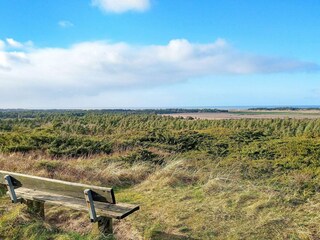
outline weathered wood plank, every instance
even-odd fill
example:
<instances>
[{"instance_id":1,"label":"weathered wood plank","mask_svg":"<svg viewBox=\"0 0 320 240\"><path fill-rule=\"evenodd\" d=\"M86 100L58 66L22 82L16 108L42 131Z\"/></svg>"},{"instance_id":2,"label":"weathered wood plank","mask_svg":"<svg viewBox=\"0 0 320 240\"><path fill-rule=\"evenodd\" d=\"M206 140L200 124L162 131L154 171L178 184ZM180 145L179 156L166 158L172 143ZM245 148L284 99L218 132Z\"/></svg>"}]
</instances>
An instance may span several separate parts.
<instances>
[{"instance_id":1,"label":"weathered wood plank","mask_svg":"<svg viewBox=\"0 0 320 240\"><path fill-rule=\"evenodd\" d=\"M114 193L112 188L99 187L83 184L68 182L64 181L45 178L10 172L4 171L0 171L0 185L5 185L4 177L9 174L13 179L13 185L17 188L21 187L43 191L55 194L64 195L72 197L84 199L84 195L83 193L85 189L91 189L93 192L93 198L95 201L106 202L115 204L116 202Z\"/></svg>"},{"instance_id":2,"label":"weathered wood plank","mask_svg":"<svg viewBox=\"0 0 320 240\"><path fill-rule=\"evenodd\" d=\"M43 202L47 205L55 205L62 206L81 211L85 212L89 211L87 209L86 203L84 199L76 198L69 196L64 196L57 194L41 191L33 190L21 187L21 188L16 189L17 196L27 200L31 200ZM95 202L94 203L96 211L98 215L111 218L122 219L134 212L139 210L139 206L135 205L127 204L123 203L113 204L101 202Z\"/></svg>"}]
</instances>

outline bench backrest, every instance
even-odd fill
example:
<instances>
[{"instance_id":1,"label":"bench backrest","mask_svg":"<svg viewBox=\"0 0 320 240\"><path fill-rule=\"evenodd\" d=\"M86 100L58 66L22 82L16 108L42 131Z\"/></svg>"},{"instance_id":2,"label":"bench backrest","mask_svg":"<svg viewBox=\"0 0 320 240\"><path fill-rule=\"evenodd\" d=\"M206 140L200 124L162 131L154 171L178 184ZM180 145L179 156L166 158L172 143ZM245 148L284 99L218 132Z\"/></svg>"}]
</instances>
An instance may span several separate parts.
<instances>
[{"instance_id":1,"label":"bench backrest","mask_svg":"<svg viewBox=\"0 0 320 240\"><path fill-rule=\"evenodd\" d=\"M106 202L115 204L116 202L113 190L112 188L108 188L88 185L84 184L75 183L64 181L45 178L16 173L4 171L0 171L0 185L6 185L4 177L7 175L10 175L15 188L23 187L25 188L57 194L78 198L84 199L84 190L88 189L92 190L93 194L93 201Z\"/></svg>"}]
</instances>

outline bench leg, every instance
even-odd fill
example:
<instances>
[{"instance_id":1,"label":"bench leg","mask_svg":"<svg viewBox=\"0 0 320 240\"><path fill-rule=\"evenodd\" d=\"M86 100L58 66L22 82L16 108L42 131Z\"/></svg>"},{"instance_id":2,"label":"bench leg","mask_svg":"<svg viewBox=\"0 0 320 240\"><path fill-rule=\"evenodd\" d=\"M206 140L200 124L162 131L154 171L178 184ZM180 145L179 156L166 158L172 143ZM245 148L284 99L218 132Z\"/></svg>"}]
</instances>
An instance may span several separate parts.
<instances>
[{"instance_id":1,"label":"bench leg","mask_svg":"<svg viewBox=\"0 0 320 240\"><path fill-rule=\"evenodd\" d=\"M44 202L34 201L30 200L26 200L26 204L29 212L30 212L37 215L39 217L43 219L45 218L44 206Z\"/></svg>"},{"instance_id":2,"label":"bench leg","mask_svg":"<svg viewBox=\"0 0 320 240\"><path fill-rule=\"evenodd\" d=\"M102 217L100 217L99 221L93 224L95 225L94 228L95 228L94 231L95 232L98 234L108 235L113 233L112 220L112 218Z\"/></svg>"}]
</instances>

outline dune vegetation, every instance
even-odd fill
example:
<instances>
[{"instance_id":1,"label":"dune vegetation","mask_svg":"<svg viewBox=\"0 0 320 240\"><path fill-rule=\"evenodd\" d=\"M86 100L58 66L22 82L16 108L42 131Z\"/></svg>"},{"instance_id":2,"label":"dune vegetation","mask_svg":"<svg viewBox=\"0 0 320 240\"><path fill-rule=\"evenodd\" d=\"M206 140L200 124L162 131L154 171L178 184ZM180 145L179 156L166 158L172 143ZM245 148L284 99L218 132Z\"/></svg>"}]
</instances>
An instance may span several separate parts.
<instances>
[{"instance_id":1,"label":"dune vegetation","mask_svg":"<svg viewBox=\"0 0 320 240\"><path fill-rule=\"evenodd\" d=\"M12 205L2 189L0 200L0 239L178 239L320 239L320 119L251 119L229 120L201 120L176 118L148 113L126 113L90 111L43 112L37 111L13 113L9 111L0 114L0 169L63 180L114 187L118 201L140 204L141 209L124 220L115 221L115 236L99 236L91 233L91 224L86 213L55 207L46 208L46 219L44 223L27 212L24 205Z\"/></svg>"}]
</instances>

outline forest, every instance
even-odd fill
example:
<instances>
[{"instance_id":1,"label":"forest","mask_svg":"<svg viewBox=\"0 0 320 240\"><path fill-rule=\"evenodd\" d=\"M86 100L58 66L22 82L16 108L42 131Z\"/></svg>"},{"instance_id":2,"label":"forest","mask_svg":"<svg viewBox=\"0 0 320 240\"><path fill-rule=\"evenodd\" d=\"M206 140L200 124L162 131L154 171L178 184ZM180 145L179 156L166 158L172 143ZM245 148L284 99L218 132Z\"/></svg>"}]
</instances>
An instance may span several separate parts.
<instances>
[{"instance_id":1,"label":"forest","mask_svg":"<svg viewBox=\"0 0 320 240\"><path fill-rule=\"evenodd\" d=\"M139 111L84 111L80 110L66 111L24 111L0 111L0 169L70 181L114 187L121 201L140 204L141 210L124 220L117 223L114 236L92 236L86 214L75 213L68 209L53 208L48 211L48 219L45 223L31 218L23 206L11 205L7 196L3 193L0 199L0 239L167 239L320 239L320 119L250 119L228 120L203 120L178 118L157 115L164 113L157 110ZM174 109L167 112L180 112Z\"/></svg>"}]
</instances>

